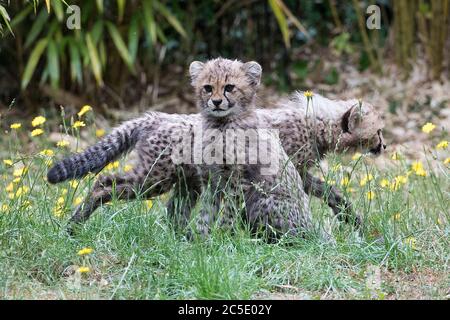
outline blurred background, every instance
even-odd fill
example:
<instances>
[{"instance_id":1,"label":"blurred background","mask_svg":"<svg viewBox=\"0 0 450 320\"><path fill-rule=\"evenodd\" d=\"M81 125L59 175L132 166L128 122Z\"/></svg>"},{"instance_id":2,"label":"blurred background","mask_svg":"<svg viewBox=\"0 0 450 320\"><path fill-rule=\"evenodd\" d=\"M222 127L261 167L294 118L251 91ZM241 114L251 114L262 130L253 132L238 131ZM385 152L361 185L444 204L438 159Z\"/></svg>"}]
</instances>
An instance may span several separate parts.
<instances>
[{"instance_id":1,"label":"blurred background","mask_svg":"<svg viewBox=\"0 0 450 320\"><path fill-rule=\"evenodd\" d=\"M386 0L372 1L350 0L346 1L326 0L142 0L75 0L0 0L0 125L4 132L15 118L29 119L38 114L58 118L63 106L65 114L75 114L85 104L92 106L101 125L115 124L147 110L188 113L196 111L187 74L188 64L195 59L203 60L217 56L258 61L264 68L264 79L259 102L262 107L268 107L280 97L293 90L311 90L331 98L362 98L374 104L385 116L386 134L392 145L402 145L408 152L417 149L429 136L420 132L420 127L428 121L448 130L450 122L450 35L450 0ZM78 9L69 9L67 5L76 5Z\"/></svg>"}]
</instances>

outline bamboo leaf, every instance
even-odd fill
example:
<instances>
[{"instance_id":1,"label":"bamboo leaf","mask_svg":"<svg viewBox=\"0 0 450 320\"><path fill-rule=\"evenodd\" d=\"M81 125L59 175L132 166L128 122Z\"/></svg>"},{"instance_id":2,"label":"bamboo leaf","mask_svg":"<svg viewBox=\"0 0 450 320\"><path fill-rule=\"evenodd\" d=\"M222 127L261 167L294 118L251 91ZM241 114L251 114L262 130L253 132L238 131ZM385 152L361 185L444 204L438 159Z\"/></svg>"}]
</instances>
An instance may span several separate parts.
<instances>
[{"instance_id":1,"label":"bamboo leaf","mask_svg":"<svg viewBox=\"0 0 450 320\"><path fill-rule=\"evenodd\" d=\"M139 36L140 30L138 22L138 17L137 15L133 15L131 19L128 31L128 49L130 53L131 58L131 62L134 64L137 55L139 40Z\"/></svg>"},{"instance_id":2,"label":"bamboo leaf","mask_svg":"<svg viewBox=\"0 0 450 320\"><path fill-rule=\"evenodd\" d=\"M98 20L94 25L91 32L92 39L94 44L97 45L98 42L103 35L103 27L104 25L103 20Z\"/></svg>"},{"instance_id":3,"label":"bamboo leaf","mask_svg":"<svg viewBox=\"0 0 450 320\"><path fill-rule=\"evenodd\" d=\"M64 16L64 12L62 4L63 3L59 0L55 0L57 1L52 1L52 6L53 8L58 21L60 22L63 21Z\"/></svg>"},{"instance_id":4,"label":"bamboo leaf","mask_svg":"<svg viewBox=\"0 0 450 320\"><path fill-rule=\"evenodd\" d=\"M24 89L26 88L28 84L31 79L33 74L42 54L46 47L48 42L48 39L43 39L39 40L31 53L26 65L24 71L21 82L21 88Z\"/></svg>"},{"instance_id":5,"label":"bamboo leaf","mask_svg":"<svg viewBox=\"0 0 450 320\"><path fill-rule=\"evenodd\" d=\"M126 3L126 0L117 0L118 12L118 21L121 22L122 22L124 14L125 7Z\"/></svg>"},{"instance_id":6,"label":"bamboo leaf","mask_svg":"<svg viewBox=\"0 0 450 320\"><path fill-rule=\"evenodd\" d=\"M59 62L58 49L56 44L54 40L49 40L47 48L47 65L49 73L51 85L52 87L56 88L58 85L60 75L59 70Z\"/></svg>"},{"instance_id":7,"label":"bamboo leaf","mask_svg":"<svg viewBox=\"0 0 450 320\"><path fill-rule=\"evenodd\" d=\"M35 21L31 27L27 37L25 41L24 47L27 48L30 46L39 35L43 28L48 18L48 14L45 10L41 10Z\"/></svg>"},{"instance_id":8,"label":"bamboo leaf","mask_svg":"<svg viewBox=\"0 0 450 320\"><path fill-rule=\"evenodd\" d=\"M14 17L11 22L11 28L13 28L17 25L21 23L29 14L32 10L34 8L30 5L28 5L21 11L16 15Z\"/></svg>"},{"instance_id":9,"label":"bamboo leaf","mask_svg":"<svg viewBox=\"0 0 450 320\"><path fill-rule=\"evenodd\" d=\"M95 78L99 86L103 86L102 73L100 61L98 52L95 46L90 33L86 33L86 43L89 55L90 60L90 64Z\"/></svg>"},{"instance_id":10,"label":"bamboo leaf","mask_svg":"<svg viewBox=\"0 0 450 320\"><path fill-rule=\"evenodd\" d=\"M130 53L127 48L118 30L115 26L115 25L109 22L108 21L106 25L107 27L114 44L116 47L120 55L129 68L132 73L134 73L135 72L134 67Z\"/></svg>"},{"instance_id":11,"label":"bamboo leaf","mask_svg":"<svg viewBox=\"0 0 450 320\"><path fill-rule=\"evenodd\" d=\"M288 26L286 18L283 13L280 5L277 0L268 0L273 12L275 16L281 31L285 45L288 49L290 46L290 35Z\"/></svg>"},{"instance_id":12,"label":"bamboo leaf","mask_svg":"<svg viewBox=\"0 0 450 320\"><path fill-rule=\"evenodd\" d=\"M80 54L79 50L75 41L72 37L69 41L70 64L71 74L71 79L74 80L76 79L79 84L83 83L82 82L82 72Z\"/></svg>"},{"instance_id":13,"label":"bamboo leaf","mask_svg":"<svg viewBox=\"0 0 450 320\"><path fill-rule=\"evenodd\" d=\"M50 13L50 7L51 3L50 5L50 0L45 0L47 9L47 12Z\"/></svg>"},{"instance_id":14,"label":"bamboo leaf","mask_svg":"<svg viewBox=\"0 0 450 320\"><path fill-rule=\"evenodd\" d=\"M103 14L104 10L104 5L103 0L96 0L97 8L100 13Z\"/></svg>"},{"instance_id":15,"label":"bamboo leaf","mask_svg":"<svg viewBox=\"0 0 450 320\"><path fill-rule=\"evenodd\" d=\"M168 8L158 1L155 1L154 4L157 9L166 19L172 26L182 37L186 38L187 36L186 32L177 18L170 12Z\"/></svg>"},{"instance_id":16,"label":"bamboo leaf","mask_svg":"<svg viewBox=\"0 0 450 320\"><path fill-rule=\"evenodd\" d=\"M11 28L10 22L10 18L5 8L1 5L0 6L0 15L11 33L11 34L15 35L14 34Z\"/></svg>"},{"instance_id":17,"label":"bamboo leaf","mask_svg":"<svg viewBox=\"0 0 450 320\"><path fill-rule=\"evenodd\" d=\"M144 19L144 26L145 28L151 44L155 44L157 39L156 30L156 26L154 18L152 3L154 2L143 1Z\"/></svg>"}]
</instances>

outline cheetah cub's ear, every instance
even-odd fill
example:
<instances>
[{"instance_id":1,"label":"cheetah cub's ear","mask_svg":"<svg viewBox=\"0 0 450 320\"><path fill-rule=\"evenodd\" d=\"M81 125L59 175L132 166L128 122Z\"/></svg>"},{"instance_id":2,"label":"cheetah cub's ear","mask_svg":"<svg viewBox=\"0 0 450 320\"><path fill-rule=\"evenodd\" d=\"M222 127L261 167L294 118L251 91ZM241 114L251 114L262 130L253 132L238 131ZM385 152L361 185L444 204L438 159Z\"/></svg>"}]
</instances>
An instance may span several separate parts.
<instances>
[{"instance_id":1,"label":"cheetah cub's ear","mask_svg":"<svg viewBox=\"0 0 450 320\"><path fill-rule=\"evenodd\" d=\"M193 61L190 65L189 69L189 73L191 78L191 82L194 83L203 69L204 69L204 63L203 63L199 61Z\"/></svg>"},{"instance_id":2,"label":"cheetah cub's ear","mask_svg":"<svg viewBox=\"0 0 450 320\"><path fill-rule=\"evenodd\" d=\"M342 117L341 122L341 124L343 132L348 133L352 133L353 130L359 126L363 119L364 114L364 110L362 109L358 106L353 106L347 110Z\"/></svg>"},{"instance_id":3,"label":"cheetah cub's ear","mask_svg":"<svg viewBox=\"0 0 450 320\"><path fill-rule=\"evenodd\" d=\"M254 61L249 61L251 62L244 63L242 67L246 74L249 80L251 85L257 86L260 84L262 72L262 68L258 63Z\"/></svg>"}]
</instances>

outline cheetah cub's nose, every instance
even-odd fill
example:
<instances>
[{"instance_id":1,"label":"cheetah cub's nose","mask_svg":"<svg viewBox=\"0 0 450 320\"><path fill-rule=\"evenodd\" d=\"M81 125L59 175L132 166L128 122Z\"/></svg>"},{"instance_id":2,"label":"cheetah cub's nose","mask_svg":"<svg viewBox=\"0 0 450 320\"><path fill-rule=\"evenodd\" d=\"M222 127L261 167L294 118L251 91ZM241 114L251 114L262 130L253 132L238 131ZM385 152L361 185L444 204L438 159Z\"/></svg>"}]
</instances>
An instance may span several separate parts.
<instances>
[{"instance_id":1,"label":"cheetah cub's nose","mask_svg":"<svg viewBox=\"0 0 450 320\"><path fill-rule=\"evenodd\" d=\"M218 99L220 100L212 100L213 104L217 107L222 103L222 99Z\"/></svg>"}]
</instances>

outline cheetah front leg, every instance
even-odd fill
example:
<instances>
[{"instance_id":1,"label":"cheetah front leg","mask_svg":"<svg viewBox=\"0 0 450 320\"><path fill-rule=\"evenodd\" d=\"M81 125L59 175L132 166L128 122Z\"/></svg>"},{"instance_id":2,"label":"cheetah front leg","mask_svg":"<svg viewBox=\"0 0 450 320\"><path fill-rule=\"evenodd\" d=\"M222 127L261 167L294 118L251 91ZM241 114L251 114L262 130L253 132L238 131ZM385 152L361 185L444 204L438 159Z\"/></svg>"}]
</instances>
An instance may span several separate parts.
<instances>
[{"instance_id":1,"label":"cheetah front leg","mask_svg":"<svg viewBox=\"0 0 450 320\"><path fill-rule=\"evenodd\" d=\"M349 203L333 185L329 189L324 182L305 171L304 178L304 187L306 192L324 200L333 211L335 215L337 215L340 220L343 220L348 223L352 223L356 227L361 227L362 219L360 215L353 212L352 206L350 202Z\"/></svg>"}]
</instances>

